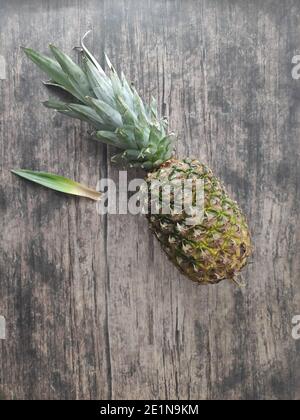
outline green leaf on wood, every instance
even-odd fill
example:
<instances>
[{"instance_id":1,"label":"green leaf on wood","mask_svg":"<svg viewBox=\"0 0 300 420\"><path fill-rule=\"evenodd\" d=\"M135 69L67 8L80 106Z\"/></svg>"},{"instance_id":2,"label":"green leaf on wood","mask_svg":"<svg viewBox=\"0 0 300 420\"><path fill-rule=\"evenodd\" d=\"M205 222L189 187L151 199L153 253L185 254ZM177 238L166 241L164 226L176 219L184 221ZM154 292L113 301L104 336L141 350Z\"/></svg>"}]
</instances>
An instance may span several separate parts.
<instances>
[{"instance_id":1,"label":"green leaf on wood","mask_svg":"<svg viewBox=\"0 0 300 420\"><path fill-rule=\"evenodd\" d=\"M13 173L25 179L51 189L57 191L68 194L84 197L97 201L101 200L101 193L87 187L74 181L64 177L57 175L43 172L39 172L28 170L12 170L12 174Z\"/></svg>"}]
</instances>

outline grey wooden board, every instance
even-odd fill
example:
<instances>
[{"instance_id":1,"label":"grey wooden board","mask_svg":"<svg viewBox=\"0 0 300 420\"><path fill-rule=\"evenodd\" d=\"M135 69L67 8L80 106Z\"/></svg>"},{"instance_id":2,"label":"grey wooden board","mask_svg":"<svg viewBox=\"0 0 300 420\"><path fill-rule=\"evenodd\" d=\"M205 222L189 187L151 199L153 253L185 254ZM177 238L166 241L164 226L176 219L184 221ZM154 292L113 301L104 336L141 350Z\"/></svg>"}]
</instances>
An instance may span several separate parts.
<instances>
[{"instance_id":1,"label":"grey wooden board","mask_svg":"<svg viewBox=\"0 0 300 420\"><path fill-rule=\"evenodd\" d=\"M0 342L0 389L3 398L36 399L102 399L106 398L137 399L300 399L300 342L292 339L292 318L300 312L300 226L299 215L300 193L300 81L291 79L292 57L300 52L300 1L181 0L84 0L80 1L0 0L0 53L6 60L6 80L0 80L0 314L6 317L6 339ZM249 219L255 245L253 261L244 274L245 288L240 289L226 282L214 287L199 287L181 276L162 253L142 217L128 216L98 216L93 202L71 198L31 185L12 176L9 169L19 167L53 171L94 186L100 177L118 178L118 170L109 163L111 151L88 139L86 126L53 113L39 105L48 96L40 81L45 77L19 50L21 44L46 52L50 40L69 52L79 43L80 34L91 28L93 32L88 43L102 62L104 49L118 67L124 70L147 101L154 94L170 119L172 129L178 133L178 155L194 156L210 165L244 209Z\"/></svg>"}]
</instances>

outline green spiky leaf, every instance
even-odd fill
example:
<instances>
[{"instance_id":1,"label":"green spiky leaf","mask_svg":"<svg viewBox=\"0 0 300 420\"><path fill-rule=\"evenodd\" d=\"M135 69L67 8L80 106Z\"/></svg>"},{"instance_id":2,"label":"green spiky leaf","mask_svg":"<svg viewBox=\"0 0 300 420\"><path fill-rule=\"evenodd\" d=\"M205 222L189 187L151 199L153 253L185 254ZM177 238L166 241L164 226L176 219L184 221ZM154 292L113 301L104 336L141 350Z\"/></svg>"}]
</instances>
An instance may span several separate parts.
<instances>
[{"instance_id":1,"label":"green spiky leaf","mask_svg":"<svg viewBox=\"0 0 300 420\"><path fill-rule=\"evenodd\" d=\"M106 77L106 75L102 68L94 56L89 51L84 43L84 41L87 36L87 35L91 33L91 29L90 31L86 32L82 38L81 39L81 46L85 54L85 57L93 64L96 69L102 76Z\"/></svg>"},{"instance_id":2,"label":"green spiky leaf","mask_svg":"<svg viewBox=\"0 0 300 420\"><path fill-rule=\"evenodd\" d=\"M13 173L25 179L43 186L56 191L68 194L84 197L97 201L101 200L101 193L87 187L81 184L67 178L57 175L43 172L39 172L28 170L12 170L12 174Z\"/></svg>"},{"instance_id":3,"label":"green spiky leaf","mask_svg":"<svg viewBox=\"0 0 300 420\"><path fill-rule=\"evenodd\" d=\"M106 123L115 127L122 127L123 123L121 115L119 112L103 101L89 97L86 97L86 99L94 109L96 112Z\"/></svg>"},{"instance_id":4,"label":"green spiky leaf","mask_svg":"<svg viewBox=\"0 0 300 420\"><path fill-rule=\"evenodd\" d=\"M55 60L29 48L22 48L27 57L32 61L53 80L57 84L63 87L67 91L73 95L73 96L78 97L76 92L69 80L67 76L64 72L59 64Z\"/></svg>"},{"instance_id":5,"label":"green spiky leaf","mask_svg":"<svg viewBox=\"0 0 300 420\"><path fill-rule=\"evenodd\" d=\"M90 88L88 80L84 72L79 65L76 64L69 56L64 53L58 48L52 44L50 44L49 47L57 61L60 65L62 69L68 77L70 83L75 90L79 93L82 98L90 94Z\"/></svg>"},{"instance_id":6,"label":"green spiky leaf","mask_svg":"<svg viewBox=\"0 0 300 420\"><path fill-rule=\"evenodd\" d=\"M157 104L154 98L148 106L144 104L132 83L129 83L124 74L120 71L120 77L107 56L105 55L106 64L108 69L106 72L87 48L84 43L87 33L81 39L80 64L75 63L71 58L54 45L49 44L55 60L28 49L24 50L31 60L51 77L46 86L53 86L58 88L55 93L61 98L61 102L50 100L44 104L49 108L55 109L62 114L88 122L95 128L91 131L92 137L106 144L121 149L122 153L114 159L141 168L157 167L157 162L163 162L169 159L172 153L172 143L168 130L168 121L160 117ZM61 88L72 94L77 99L62 96Z\"/></svg>"},{"instance_id":7,"label":"green spiky leaf","mask_svg":"<svg viewBox=\"0 0 300 420\"><path fill-rule=\"evenodd\" d=\"M96 131L98 132L93 132L92 135L95 140L98 140L105 144L122 149L126 149L129 145L125 143L127 142L122 142L122 139L117 136L118 135L109 131Z\"/></svg>"},{"instance_id":8,"label":"green spiky leaf","mask_svg":"<svg viewBox=\"0 0 300 420\"><path fill-rule=\"evenodd\" d=\"M56 111L64 111L68 110L68 105L64 102L58 100L50 99L48 100L43 102L43 104L46 108L58 110Z\"/></svg>"},{"instance_id":9,"label":"green spiky leaf","mask_svg":"<svg viewBox=\"0 0 300 420\"><path fill-rule=\"evenodd\" d=\"M68 104L68 109L77 115L77 118L79 118L83 120L88 122L92 122L96 127L100 128L104 128L105 126L105 121L91 108L87 106L79 104Z\"/></svg>"},{"instance_id":10,"label":"green spiky leaf","mask_svg":"<svg viewBox=\"0 0 300 420\"><path fill-rule=\"evenodd\" d=\"M93 64L89 61L87 57L83 57L83 66L84 64L86 74L92 89L96 97L106 102L111 106L115 106L114 93L109 79L106 75L104 76L99 72Z\"/></svg>"}]
</instances>

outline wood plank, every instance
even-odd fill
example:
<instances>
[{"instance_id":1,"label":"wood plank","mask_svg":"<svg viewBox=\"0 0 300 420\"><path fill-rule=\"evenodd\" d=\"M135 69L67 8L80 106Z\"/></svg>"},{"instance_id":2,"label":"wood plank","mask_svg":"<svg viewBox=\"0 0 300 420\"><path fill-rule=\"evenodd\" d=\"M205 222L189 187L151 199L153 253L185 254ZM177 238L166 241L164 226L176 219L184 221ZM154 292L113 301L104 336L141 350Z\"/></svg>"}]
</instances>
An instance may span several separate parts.
<instances>
[{"instance_id":1,"label":"wood plank","mask_svg":"<svg viewBox=\"0 0 300 420\"><path fill-rule=\"evenodd\" d=\"M300 4L294 1L192 0L96 0L72 1L0 0L0 54L6 62L5 76L0 82L0 314L6 318L7 340L0 340L0 398L53 399L147 398L152 399L300 399L300 346L292 337L292 318L300 312L300 226L298 211L300 202L299 81L291 79L292 57L300 52ZM199 287L181 276L166 258L150 232L144 217L121 215L98 216L94 203L61 195L18 180L10 174L10 169L21 167L56 172L94 186L101 177L118 178L118 169L110 165L111 150L87 139L87 126L44 109L39 103L48 96L40 81L44 76L23 55L18 46L25 45L45 52L50 40L68 51L79 42L79 36L90 28L94 30L88 43L102 61L104 49L118 68L122 68L146 99L156 95L163 112L169 116L172 129L178 133L177 151L180 157L195 156L208 163L243 207L249 218L255 245L253 262L244 274L245 288L239 289L226 282L214 287ZM130 172L131 178L141 174Z\"/></svg>"}]
</instances>

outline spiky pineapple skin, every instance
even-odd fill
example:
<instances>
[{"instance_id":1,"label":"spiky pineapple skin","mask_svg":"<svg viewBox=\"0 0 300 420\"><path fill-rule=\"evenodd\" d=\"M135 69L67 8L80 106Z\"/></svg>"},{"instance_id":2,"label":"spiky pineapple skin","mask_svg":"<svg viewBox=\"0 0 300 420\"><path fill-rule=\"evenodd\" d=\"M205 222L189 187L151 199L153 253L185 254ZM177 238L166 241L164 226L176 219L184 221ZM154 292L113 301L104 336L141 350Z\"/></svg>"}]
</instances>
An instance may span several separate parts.
<instances>
[{"instance_id":1,"label":"spiky pineapple skin","mask_svg":"<svg viewBox=\"0 0 300 420\"><path fill-rule=\"evenodd\" d=\"M175 177L179 180L194 178L202 179L204 183L204 217L200 224L190 226L186 224L187 215L183 211L179 214L174 215L150 214L148 216L150 227L160 242L171 261L177 266L179 270L191 280L200 284L216 284L226 279L234 280L247 263L248 259L252 252L251 240L248 226L244 215L236 202L232 200L219 180L207 166L196 160L189 159L179 160L173 159L164 163L160 168L149 173L146 179L149 186L153 181L173 182Z\"/></svg>"}]
</instances>

